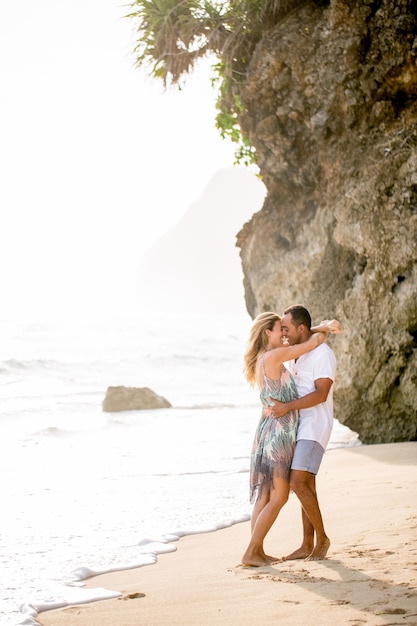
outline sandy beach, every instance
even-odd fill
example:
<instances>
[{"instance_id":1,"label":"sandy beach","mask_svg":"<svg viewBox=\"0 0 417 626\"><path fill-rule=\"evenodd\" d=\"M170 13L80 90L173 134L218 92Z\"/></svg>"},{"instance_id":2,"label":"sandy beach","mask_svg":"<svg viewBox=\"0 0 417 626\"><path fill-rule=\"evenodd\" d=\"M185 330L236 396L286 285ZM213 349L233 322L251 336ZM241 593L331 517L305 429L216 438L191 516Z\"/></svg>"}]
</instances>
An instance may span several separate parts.
<instances>
[{"instance_id":1,"label":"sandy beach","mask_svg":"<svg viewBox=\"0 0 417 626\"><path fill-rule=\"evenodd\" d=\"M122 593L118 598L42 612L36 620L43 626L191 626L277 624L296 626L347 624L351 626L370 626L417 625L417 442L330 449L326 454L317 481L319 498L327 532L332 542L327 558L319 562L283 561L260 568L241 567L240 560L249 538L250 526L247 521L213 533L187 536L176 542L176 552L160 555L155 565L98 576L85 581L88 587L102 587ZM266 552L282 557L298 547L301 537L301 515L297 498L293 494L267 538Z\"/></svg>"}]
</instances>

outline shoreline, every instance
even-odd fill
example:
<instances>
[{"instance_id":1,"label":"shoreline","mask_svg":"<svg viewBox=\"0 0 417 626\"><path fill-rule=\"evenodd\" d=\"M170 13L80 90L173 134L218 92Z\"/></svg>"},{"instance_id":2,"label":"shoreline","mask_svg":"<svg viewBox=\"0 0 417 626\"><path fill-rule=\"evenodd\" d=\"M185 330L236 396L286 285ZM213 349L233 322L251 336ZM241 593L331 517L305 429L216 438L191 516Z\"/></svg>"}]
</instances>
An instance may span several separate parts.
<instances>
[{"instance_id":1,"label":"shoreline","mask_svg":"<svg viewBox=\"0 0 417 626\"><path fill-rule=\"evenodd\" d=\"M287 626L311 625L332 626L336 623L373 626L400 624L417 626L417 441L331 449L326 452L317 480L318 495L326 529L331 541L328 557L318 562L282 561L270 566L255 568L240 566L240 560L249 539L250 523L245 521L211 533L184 536L176 544L177 551L167 554L159 554L155 565L107 573L87 579L84 585L90 589L101 588L121 593L120 597L44 611L35 618L40 626L114 626L118 624L125 626L196 626L229 625L252 626L259 622L275 624L280 621ZM299 545L301 538L301 514L297 498L293 494L280 514L265 542L266 550L276 556L286 555Z\"/></svg>"}]
</instances>

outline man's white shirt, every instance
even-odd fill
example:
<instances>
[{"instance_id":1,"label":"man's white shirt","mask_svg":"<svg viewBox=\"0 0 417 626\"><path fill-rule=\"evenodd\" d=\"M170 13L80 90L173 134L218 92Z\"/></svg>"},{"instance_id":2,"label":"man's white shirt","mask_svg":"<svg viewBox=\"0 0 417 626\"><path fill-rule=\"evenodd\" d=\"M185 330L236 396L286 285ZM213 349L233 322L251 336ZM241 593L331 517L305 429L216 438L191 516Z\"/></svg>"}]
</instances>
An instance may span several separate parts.
<instances>
[{"instance_id":1,"label":"man's white shirt","mask_svg":"<svg viewBox=\"0 0 417 626\"><path fill-rule=\"evenodd\" d=\"M299 398L315 391L315 380L322 378L330 378L334 383L336 370L336 359L334 354L327 344L324 343L311 351L299 357L296 361L292 360L284 364L293 375ZM333 384L325 402L299 411L299 424L297 432L297 440L304 439L318 441L325 450L331 435L333 424Z\"/></svg>"}]
</instances>

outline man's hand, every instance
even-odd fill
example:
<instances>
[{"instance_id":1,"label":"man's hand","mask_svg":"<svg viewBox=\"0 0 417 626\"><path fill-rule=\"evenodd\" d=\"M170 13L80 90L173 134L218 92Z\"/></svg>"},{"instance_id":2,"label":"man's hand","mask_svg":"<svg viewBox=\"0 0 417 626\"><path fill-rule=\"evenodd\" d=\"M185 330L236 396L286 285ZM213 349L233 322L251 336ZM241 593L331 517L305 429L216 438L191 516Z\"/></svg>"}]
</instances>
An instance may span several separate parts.
<instances>
[{"instance_id":1,"label":"man's hand","mask_svg":"<svg viewBox=\"0 0 417 626\"><path fill-rule=\"evenodd\" d=\"M274 407L267 407L265 410L267 416L277 418L284 416L288 411L287 405L286 403L275 400L272 398L268 398L269 401L273 403Z\"/></svg>"},{"instance_id":2,"label":"man's hand","mask_svg":"<svg viewBox=\"0 0 417 626\"><path fill-rule=\"evenodd\" d=\"M291 411L309 408L326 401L328 394L333 383L332 379L328 378L321 378L314 381L315 390L299 398L297 398L286 403L278 401L270 397L268 399L274 406L264 408L265 414L269 417L280 418Z\"/></svg>"},{"instance_id":3,"label":"man's hand","mask_svg":"<svg viewBox=\"0 0 417 626\"><path fill-rule=\"evenodd\" d=\"M340 323L338 320L334 319L332 320L325 320L320 323L317 328L321 329L319 330L324 330L332 334L337 334L343 331Z\"/></svg>"}]
</instances>

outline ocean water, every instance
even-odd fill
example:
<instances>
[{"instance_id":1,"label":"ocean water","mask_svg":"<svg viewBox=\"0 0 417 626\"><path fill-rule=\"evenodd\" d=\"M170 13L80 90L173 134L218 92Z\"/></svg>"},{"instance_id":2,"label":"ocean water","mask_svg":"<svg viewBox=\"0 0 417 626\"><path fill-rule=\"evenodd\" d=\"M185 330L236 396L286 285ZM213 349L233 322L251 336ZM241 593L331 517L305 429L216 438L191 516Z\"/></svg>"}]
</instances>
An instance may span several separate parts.
<instances>
[{"instance_id":1,"label":"ocean water","mask_svg":"<svg viewBox=\"0 0 417 626\"><path fill-rule=\"evenodd\" d=\"M252 440L260 412L258 394L247 385L242 375L242 356L251 321L248 316L186 316L161 314L87 322L44 322L2 321L0 335L0 464L2 480L2 510L0 525L1 588L0 619L1 626L36 625L39 610L115 596L117 592L106 589L86 589L82 581L96 573L149 565L157 561L158 554L175 550L177 539L187 534L212 531L249 519L248 467ZM170 401L172 409L103 413L101 405L109 385L146 386ZM361 444L357 436L336 420L329 448Z\"/></svg>"}]
</instances>

